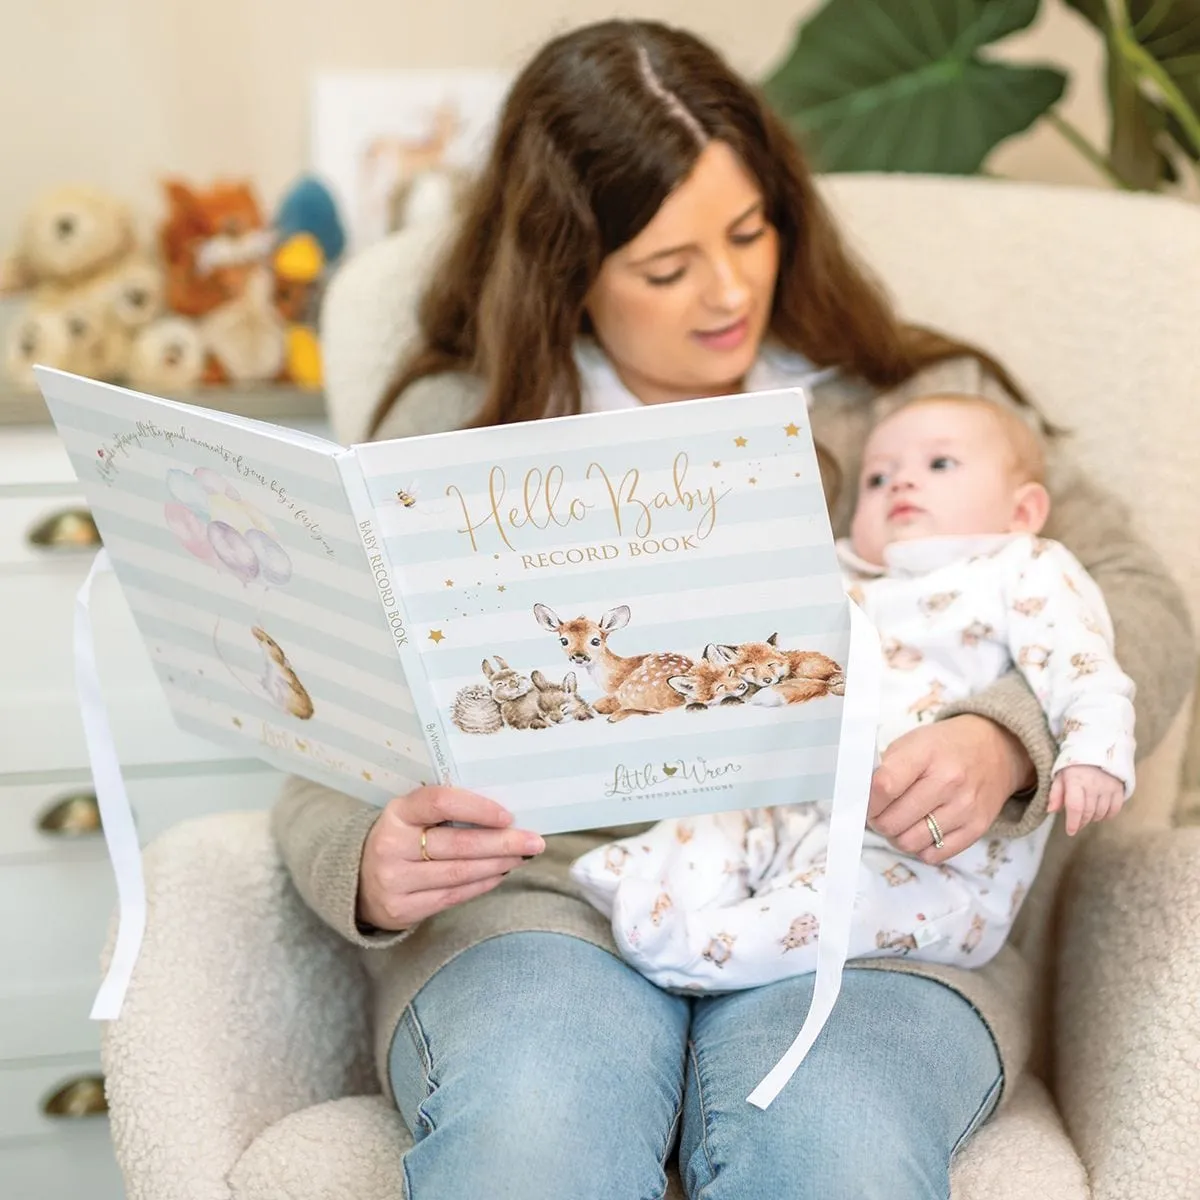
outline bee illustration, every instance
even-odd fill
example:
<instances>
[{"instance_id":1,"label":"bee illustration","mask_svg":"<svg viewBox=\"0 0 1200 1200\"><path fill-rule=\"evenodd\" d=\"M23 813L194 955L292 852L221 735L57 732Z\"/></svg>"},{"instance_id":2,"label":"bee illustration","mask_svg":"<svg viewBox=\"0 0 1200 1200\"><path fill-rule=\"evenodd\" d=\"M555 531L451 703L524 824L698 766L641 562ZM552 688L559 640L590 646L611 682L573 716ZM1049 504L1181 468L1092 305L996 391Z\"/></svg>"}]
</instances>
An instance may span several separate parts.
<instances>
[{"instance_id":1,"label":"bee illustration","mask_svg":"<svg viewBox=\"0 0 1200 1200\"><path fill-rule=\"evenodd\" d=\"M417 502L417 490L415 485L411 485L407 487L401 488L394 493L395 502L406 508L410 509L416 506Z\"/></svg>"}]
</instances>

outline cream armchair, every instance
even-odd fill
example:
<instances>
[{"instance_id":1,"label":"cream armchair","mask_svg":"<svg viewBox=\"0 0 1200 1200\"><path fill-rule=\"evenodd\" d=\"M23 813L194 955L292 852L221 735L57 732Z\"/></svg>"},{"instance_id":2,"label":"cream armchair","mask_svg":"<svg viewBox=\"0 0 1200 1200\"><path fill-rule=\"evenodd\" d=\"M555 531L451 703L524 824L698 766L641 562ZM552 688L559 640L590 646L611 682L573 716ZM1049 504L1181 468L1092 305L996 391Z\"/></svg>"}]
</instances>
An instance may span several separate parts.
<instances>
[{"instance_id":1,"label":"cream armchair","mask_svg":"<svg viewBox=\"0 0 1200 1200\"><path fill-rule=\"evenodd\" d=\"M379 1096L369 1061L367 988L353 952L306 912L278 859L262 813L223 815L176 827L146 852L149 927L125 1010L103 1041L113 1135L131 1200L399 1199L403 1193L400 1156L409 1139L399 1117ZM907 315L981 341L1009 363L1059 422L1075 428L1074 452L1129 501L1133 521L1172 563L1200 619L1200 434L1195 417L1200 388L1200 211L1167 199L974 180L858 176L827 180L825 189L861 251L885 278ZM1046 1002L1042 1080L1029 1079L954 1164L954 1200L1176 1200L1200 1196L1200 937L1200 829L1174 827L1189 727L1185 716L1141 771L1138 796L1119 822L1088 838L1060 889L1057 945L1044 947ZM358 439L413 321L413 295L429 255L428 234L394 236L345 266L331 288L323 321L331 418L341 439Z\"/></svg>"}]
</instances>

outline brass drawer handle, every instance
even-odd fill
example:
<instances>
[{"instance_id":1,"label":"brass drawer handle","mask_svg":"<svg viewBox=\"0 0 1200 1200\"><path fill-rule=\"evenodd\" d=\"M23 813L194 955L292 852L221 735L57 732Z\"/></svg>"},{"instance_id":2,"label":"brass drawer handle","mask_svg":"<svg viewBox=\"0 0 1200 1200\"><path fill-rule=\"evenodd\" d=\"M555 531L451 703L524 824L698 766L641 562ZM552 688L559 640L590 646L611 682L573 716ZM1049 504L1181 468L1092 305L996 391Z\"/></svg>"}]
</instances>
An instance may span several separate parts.
<instances>
[{"instance_id":1,"label":"brass drawer handle","mask_svg":"<svg viewBox=\"0 0 1200 1200\"><path fill-rule=\"evenodd\" d=\"M41 1109L45 1116L57 1119L75 1119L105 1114L108 1110L104 1088L104 1078L99 1075L84 1075L66 1082L42 1102Z\"/></svg>"},{"instance_id":2,"label":"brass drawer handle","mask_svg":"<svg viewBox=\"0 0 1200 1200\"><path fill-rule=\"evenodd\" d=\"M37 827L40 833L56 837L76 837L98 834L102 828L100 813L97 797L93 792L80 792L63 797L49 806L37 820Z\"/></svg>"},{"instance_id":3,"label":"brass drawer handle","mask_svg":"<svg viewBox=\"0 0 1200 1200\"><path fill-rule=\"evenodd\" d=\"M87 508L65 509L42 519L28 531L27 540L32 546L54 549L86 549L100 546L101 538L95 522Z\"/></svg>"}]
</instances>

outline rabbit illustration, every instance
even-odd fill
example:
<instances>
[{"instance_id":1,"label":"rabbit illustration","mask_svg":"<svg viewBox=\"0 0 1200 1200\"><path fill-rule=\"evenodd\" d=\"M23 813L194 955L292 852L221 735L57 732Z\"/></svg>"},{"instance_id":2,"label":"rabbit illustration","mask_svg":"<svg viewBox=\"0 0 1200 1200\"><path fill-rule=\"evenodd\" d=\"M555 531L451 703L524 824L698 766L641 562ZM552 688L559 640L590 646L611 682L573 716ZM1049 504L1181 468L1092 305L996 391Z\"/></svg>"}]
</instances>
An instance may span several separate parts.
<instances>
[{"instance_id":1,"label":"rabbit illustration","mask_svg":"<svg viewBox=\"0 0 1200 1200\"><path fill-rule=\"evenodd\" d=\"M310 719L315 711L312 699L289 663L283 650L265 630L258 626L253 626L251 632L262 647L264 655L262 685L271 702L278 708L302 720Z\"/></svg>"},{"instance_id":2,"label":"rabbit illustration","mask_svg":"<svg viewBox=\"0 0 1200 1200\"><path fill-rule=\"evenodd\" d=\"M550 681L539 671L534 670L530 678L536 690L540 712L549 724L557 724L572 720L582 721L591 719L596 715L588 702L578 695L576 674L572 671L567 674L560 684Z\"/></svg>"},{"instance_id":3,"label":"rabbit illustration","mask_svg":"<svg viewBox=\"0 0 1200 1200\"><path fill-rule=\"evenodd\" d=\"M493 697L491 689L486 684L474 683L461 687L454 697L452 712L452 721L463 733L476 734L486 734L496 732L503 728L504 723L499 702Z\"/></svg>"},{"instance_id":4,"label":"rabbit illustration","mask_svg":"<svg viewBox=\"0 0 1200 1200\"><path fill-rule=\"evenodd\" d=\"M509 667L505 660L499 656L494 656L497 667L485 659L482 663L482 670L489 683L492 697L499 705L501 718L506 726L519 730L548 728L548 723L541 711L537 692L530 678Z\"/></svg>"}]
</instances>

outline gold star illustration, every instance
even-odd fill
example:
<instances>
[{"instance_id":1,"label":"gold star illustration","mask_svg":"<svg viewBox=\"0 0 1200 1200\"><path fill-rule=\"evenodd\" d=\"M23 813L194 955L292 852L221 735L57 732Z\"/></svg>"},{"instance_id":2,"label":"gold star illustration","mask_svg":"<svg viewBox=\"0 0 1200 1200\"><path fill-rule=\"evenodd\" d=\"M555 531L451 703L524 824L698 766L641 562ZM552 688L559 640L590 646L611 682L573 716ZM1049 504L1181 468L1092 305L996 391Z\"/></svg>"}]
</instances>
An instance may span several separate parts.
<instances>
[{"instance_id":1,"label":"gold star illustration","mask_svg":"<svg viewBox=\"0 0 1200 1200\"><path fill-rule=\"evenodd\" d=\"M362 770L362 777L367 781L372 781L372 777L371 773L366 770Z\"/></svg>"},{"instance_id":2,"label":"gold star illustration","mask_svg":"<svg viewBox=\"0 0 1200 1200\"><path fill-rule=\"evenodd\" d=\"M787 437L798 436L799 430L798 426L793 423L783 427Z\"/></svg>"},{"instance_id":3,"label":"gold star illustration","mask_svg":"<svg viewBox=\"0 0 1200 1200\"><path fill-rule=\"evenodd\" d=\"M497 591L502 593L506 591L506 585L498 585Z\"/></svg>"},{"instance_id":4,"label":"gold star illustration","mask_svg":"<svg viewBox=\"0 0 1200 1200\"><path fill-rule=\"evenodd\" d=\"M239 729L243 727L243 723L239 717L235 716L232 720L233 725Z\"/></svg>"},{"instance_id":5,"label":"gold star illustration","mask_svg":"<svg viewBox=\"0 0 1200 1200\"><path fill-rule=\"evenodd\" d=\"M750 477L748 481L751 485L756 485L758 480L754 477Z\"/></svg>"},{"instance_id":6,"label":"gold star illustration","mask_svg":"<svg viewBox=\"0 0 1200 1200\"><path fill-rule=\"evenodd\" d=\"M734 439L734 444L739 448L747 446L747 438L740 436Z\"/></svg>"},{"instance_id":7,"label":"gold star illustration","mask_svg":"<svg viewBox=\"0 0 1200 1200\"><path fill-rule=\"evenodd\" d=\"M437 644L444 640L444 633L440 630L431 630L428 636L430 640Z\"/></svg>"},{"instance_id":8,"label":"gold star illustration","mask_svg":"<svg viewBox=\"0 0 1200 1200\"><path fill-rule=\"evenodd\" d=\"M453 579L445 579L445 587L453 587Z\"/></svg>"}]
</instances>

